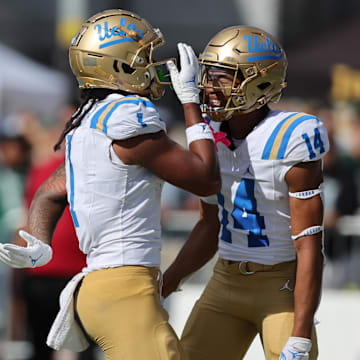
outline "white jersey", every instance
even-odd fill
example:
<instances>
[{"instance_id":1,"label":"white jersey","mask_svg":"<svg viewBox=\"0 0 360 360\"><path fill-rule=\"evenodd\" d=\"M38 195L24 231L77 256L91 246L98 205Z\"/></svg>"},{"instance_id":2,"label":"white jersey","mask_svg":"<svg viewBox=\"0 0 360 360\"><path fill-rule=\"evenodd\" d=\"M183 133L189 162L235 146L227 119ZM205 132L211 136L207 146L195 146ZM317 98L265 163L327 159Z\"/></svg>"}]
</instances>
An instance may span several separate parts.
<instances>
[{"instance_id":1,"label":"white jersey","mask_svg":"<svg viewBox=\"0 0 360 360\"><path fill-rule=\"evenodd\" d=\"M291 167L298 163L318 160L328 151L329 147L327 132L322 122L314 116L306 114L271 110L266 118L258 124L244 140L238 140L236 149L232 151L222 143L218 144L218 153L222 178L222 188L217 197L221 227L219 235L219 254L221 258L237 261L250 261L270 265L295 259L295 251L291 234L288 187L284 179L287 172ZM219 132L220 123L210 122L214 129ZM214 197L202 199L207 202L214 203Z\"/></svg>"},{"instance_id":2,"label":"white jersey","mask_svg":"<svg viewBox=\"0 0 360 360\"><path fill-rule=\"evenodd\" d=\"M81 250L87 254L87 263L89 270L127 265L159 266L161 246L160 200L163 181L141 166L124 164L116 155L112 146L112 140L121 140L147 133L155 133L165 129L165 124L159 117L158 111L148 99L133 95L127 96L112 94L97 103L82 121L81 125L66 136L66 176L68 200Z\"/></svg>"}]
</instances>

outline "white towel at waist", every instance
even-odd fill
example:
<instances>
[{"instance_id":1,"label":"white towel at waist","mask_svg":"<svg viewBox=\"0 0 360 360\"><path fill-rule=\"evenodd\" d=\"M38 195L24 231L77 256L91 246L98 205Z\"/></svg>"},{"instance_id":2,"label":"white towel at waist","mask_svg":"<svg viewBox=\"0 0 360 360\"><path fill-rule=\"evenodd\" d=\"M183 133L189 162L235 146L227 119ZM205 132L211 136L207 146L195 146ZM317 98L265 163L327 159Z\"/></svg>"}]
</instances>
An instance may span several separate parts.
<instances>
[{"instance_id":1,"label":"white towel at waist","mask_svg":"<svg viewBox=\"0 0 360 360\"><path fill-rule=\"evenodd\" d=\"M47 338L47 345L55 350L68 349L77 352L85 351L88 348L89 344L84 333L79 326L74 317L74 302L73 298L74 292L78 284L89 270L83 268L83 271L73 277L62 291L60 297L60 309L53 323Z\"/></svg>"}]
</instances>

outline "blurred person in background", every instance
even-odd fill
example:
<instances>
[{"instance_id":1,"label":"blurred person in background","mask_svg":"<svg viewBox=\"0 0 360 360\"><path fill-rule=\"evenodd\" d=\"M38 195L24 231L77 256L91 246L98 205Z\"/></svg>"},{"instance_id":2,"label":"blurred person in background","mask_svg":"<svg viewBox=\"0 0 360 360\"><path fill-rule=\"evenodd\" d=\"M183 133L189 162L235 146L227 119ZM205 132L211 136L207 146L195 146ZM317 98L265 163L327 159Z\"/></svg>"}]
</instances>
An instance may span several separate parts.
<instances>
[{"instance_id":1,"label":"blurred person in background","mask_svg":"<svg viewBox=\"0 0 360 360\"><path fill-rule=\"evenodd\" d=\"M31 157L31 146L27 140L23 133L23 118L31 113L17 113L4 118L0 125L0 215L1 243L8 242L13 236L16 229L23 224L25 217L23 209L23 202L24 182L30 161Z\"/></svg>"},{"instance_id":2,"label":"blurred person in background","mask_svg":"<svg viewBox=\"0 0 360 360\"><path fill-rule=\"evenodd\" d=\"M85 22L73 40L70 49L70 63L84 95L82 104L68 122L54 149L59 148L64 138L66 142L66 160L39 189L34 198L29 213L29 233L22 231L21 236L28 241L27 247L6 244L0 247L0 259L12 267L34 267L46 265L52 257L51 238L57 221L68 202L81 250L87 254L87 268L72 279L62 293L60 300L63 305L48 336L48 344L57 349L66 346L82 350L87 346L86 338L90 337L102 348L107 359L184 359L175 333L168 322L168 315L160 302L161 274L159 269L161 245L160 210L162 184L164 180L203 197L220 191L220 177L212 133L202 119L199 104L199 91L196 81L199 69L196 57L191 47L185 44L178 44L181 67L180 73L172 60L167 62L173 87L183 107L187 127L186 131L189 150L185 150L166 135L165 123L160 119L158 111L149 99L158 100L164 93L164 85L171 83L161 68L164 62L153 62L153 50L165 43L161 32L133 13L119 9L105 11L95 15Z\"/></svg>"},{"instance_id":3,"label":"blurred person in background","mask_svg":"<svg viewBox=\"0 0 360 360\"><path fill-rule=\"evenodd\" d=\"M46 345L47 335L59 309L59 296L66 283L86 265L85 255L80 251L70 213L67 206L52 237L52 246L54 250L54 255L49 263L42 267L19 270L14 270L13 277L13 296L11 324L11 339L20 341L25 336L32 345L32 354L31 359L53 360L54 351ZM74 105L66 104L59 111L58 118L38 118L29 114L23 117L22 128L26 140L32 147L31 162L25 181L24 201L26 210L28 211L36 191L45 180L64 162L65 156L64 151L53 152L52 147L67 120L77 110ZM94 359L93 348L86 352L82 353L80 359ZM17 245L27 245L19 236L17 240ZM79 357L74 354L71 358L75 359Z\"/></svg>"},{"instance_id":4,"label":"blurred person in background","mask_svg":"<svg viewBox=\"0 0 360 360\"><path fill-rule=\"evenodd\" d=\"M336 140L336 133L333 110L329 108L321 108L318 113L318 117L322 119L326 128L327 128L330 146L330 151L323 157L324 188L324 192L326 200L325 205L324 223L325 233L325 252L329 260L335 260L347 255L350 250L351 244L351 237L346 237L340 234L336 226L340 217L344 215L353 215L358 208L358 187L356 181L356 174L357 168L355 159L347 152L340 147Z\"/></svg>"},{"instance_id":5,"label":"blurred person in background","mask_svg":"<svg viewBox=\"0 0 360 360\"><path fill-rule=\"evenodd\" d=\"M31 156L31 146L23 135L22 128L22 120L24 113L15 113L3 119L0 124L0 233L1 235L0 242L3 243L11 242L14 238L16 229L23 225L25 218L25 213L23 203L24 183ZM7 309L9 301L10 292L9 285L9 270L1 262L0 267L0 333L2 338L7 338L6 330L8 319Z\"/></svg>"},{"instance_id":6,"label":"blurred person in background","mask_svg":"<svg viewBox=\"0 0 360 360\"><path fill-rule=\"evenodd\" d=\"M219 258L215 266L213 275L200 298L195 304L182 333L181 342L189 360L237 360L243 358L256 335L260 336L267 360L299 360L316 359L318 354L314 316L320 300L323 262L323 248L322 159L329 147L326 129L320 120L314 116L302 113L269 109L269 103L278 101L285 86L287 62L284 50L275 38L263 30L247 26L234 26L221 31L211 39L199 59L201 67L200 84L203 112L217 135L218 131L227 133L228 147L223 140L217 144L222 183L220 194L201 199L200 218L179 254L164 275L163 296L167 296L177 289L182 280L205 264L219 249Z\"/></svg>"}]
</instances>

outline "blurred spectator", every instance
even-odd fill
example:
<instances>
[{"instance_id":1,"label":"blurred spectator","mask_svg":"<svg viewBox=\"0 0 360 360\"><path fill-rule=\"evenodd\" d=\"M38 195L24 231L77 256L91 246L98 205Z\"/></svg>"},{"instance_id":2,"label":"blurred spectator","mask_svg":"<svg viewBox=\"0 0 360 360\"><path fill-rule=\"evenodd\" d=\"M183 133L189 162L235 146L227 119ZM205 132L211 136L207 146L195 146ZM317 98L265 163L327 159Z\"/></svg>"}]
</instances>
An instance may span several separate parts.
<instances>
[{"instance_id":1,"label":"blurred spectator","mask_svg":"<svg viewBox=\"0 0 360 360\"><path fill-rule=\"evenodd\" d=\"M354 160L351 156L341 149L336 140L336 135L334 123L334 115L331 109L321 109L317 115L324 123L327 129L330 143L330 151L323 158L324 175L325 207L324 227L325 225L325 250L327 257L331 260L341 257L350 251L351 241L351 237L339 234L336 226L339 218L343 215L350 215L354 214L358 207L358 187L356 183L356 168Z\"/></svg>"},{"instance_id":2,"label":"blurred spectator","mask_svg":"<svg viewBox=\"0 0 360 360\"><path fill-rule=\"evenodd\" d=\"M21 132L21 114L6 117L1 123L0 138L0 235L0 243L11 241L15 229L22 225L24 220L23 199L24 181L30 159L30 146Z\"/></svg>"},{"instance_id":3,"label":"blurred spectator","mask_svg":"<svg viewBox=\"0 0 360 360\"><path fill-rule=\"evenodd\" d=\"M18 227L23 225L24 217L23 200L24 180L30 157L30 146L21 133L21 129L19 119L19 115L14 115L3 119L2 118L0 132L0 243L11 242L15 231ZM7 320L7 313L6 308L9 298L9 282L8 280L10 269L2 263L0 265L0 330L1 338L5 338L5 332Z\"/></svg>"},{"instance_id":4,"label":"blurred spectator","mask_svg":"<svg viewBox=\"0 0 360 360\"><path fill-rule=\"evenodd\" d=\"M63 215L58 224L52 240L53 254L52 260L45 266L33 269L15 270L13 280L14 296L12 318L12 337L15 341L25 333L33 345L33 353L31 359L35 360L48 360L53 359L53 350L46 345L46 338L59 309L58 299L62 290L68 281L86 265L85 256L79 248L69 209L66 208ZM38 188L47 178L64 160L64 150L54 153L52 147L59 135L59 129L63 128L64 121L68 120L75 108L70 105L62 108L59 114L60 119L55 123L41 121L33 117L28 117L23 129L25 134L33 149L31 165L26 179L25 194L25 205L28 210L32 200ZM80 354L67 354L67 359L94 359L94 348ZM20 320L23 315L26 322ZM20 328L25 324L25 329ZM18 238L18 242L23 241Z\"/></svg>"},{"instance_id":5,"label":"blurred spectator","mask_svg":"<svg viewBox=\"0 0 360 360\"><path fill-rule=\"evenodd\" d=\"M354 121L353 119L352 139L352 143L351 154L355 160L356 161L357 169L357 174L356 178L357 184L359 184L360 186L360 102L355 105L354 103L352 106L353 111L353 115ZM358 201L360 205L360 191L358 194Z\"/></svg>"}]
</instances>

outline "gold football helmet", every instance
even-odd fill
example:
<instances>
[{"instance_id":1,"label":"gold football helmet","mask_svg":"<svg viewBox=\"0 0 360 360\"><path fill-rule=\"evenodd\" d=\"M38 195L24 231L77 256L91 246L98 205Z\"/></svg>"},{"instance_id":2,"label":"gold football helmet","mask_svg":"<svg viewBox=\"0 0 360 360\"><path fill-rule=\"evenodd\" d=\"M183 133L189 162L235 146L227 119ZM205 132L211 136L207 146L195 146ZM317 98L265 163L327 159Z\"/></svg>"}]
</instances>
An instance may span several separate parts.
<instances>
[{"instance_id":1,"label":"gold football helmet","mask_svg":"<svg viewBox=\"0 0 360 360\"><path fill-rule=\"evenodd\" d=\"M246 26L234 26L222 30L211 39L199 57L199 61L201 69L199 87L202 91L202 109L213 121L223 121L229 119L235 110L247 113L259 108L270 102L277 102L280 98L282 89L287 86L285 80L287 65L286 55L281 46L273 36L258 28ZM209 102L208 93L212 91L221 91L226 97L225 103L219 106L215 106ZM210 70L231 73L233 81L225 86L226 82L218 81L210 74Z\"/></svg>"},{"instance_id":2,"label":"gold football helmet","mask_svg":"<svg viewBox=\"0 0 360 360\"><path fill-rule=\"evenodd\" d=\"M73 72L77 79L80 88L104 88L142 94L151 89L151 95L153 99L158 99L164 94L164 85L171 84L170 78L167 73L166 60L156 63L153 58L153 50L164 44L165 41L159 29L154 29L148 22L131 12L119 9L114 9L98 13L86 21L72 40L69 51L70 64Z\"/></svg>"}]
</instances>

